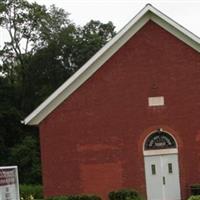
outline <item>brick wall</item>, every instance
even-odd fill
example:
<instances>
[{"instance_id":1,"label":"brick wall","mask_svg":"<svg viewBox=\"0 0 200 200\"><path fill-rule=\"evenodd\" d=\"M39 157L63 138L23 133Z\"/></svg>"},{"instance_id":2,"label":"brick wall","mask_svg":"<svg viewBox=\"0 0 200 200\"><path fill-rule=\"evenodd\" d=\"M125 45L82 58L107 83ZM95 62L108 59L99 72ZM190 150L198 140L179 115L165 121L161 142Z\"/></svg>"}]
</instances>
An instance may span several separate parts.
<instances>
[{"instance_id":1,"label":"brick wall","mask_svg":"<svg viewBox=\"0 0 200 200\"><path fill-rule=\"evenodd\" d=\"M40 125L40 131L42 158L44 190L46 196L66 194L95 193L106 198L108 192L118 188L131 187L136 189L145 195L144 159L142 150L144 139L151 131L160 128L168 130L176 139L178 143L181 187L182 198L184 199L188 194L189 185L200 181L200 108L200 54L155 24L150 21L116 53L87 81L64 102L49 115ZM148 107L148 100L149 96L164 96L166 105L156 108Z\"/></svg>"}]
</instances>

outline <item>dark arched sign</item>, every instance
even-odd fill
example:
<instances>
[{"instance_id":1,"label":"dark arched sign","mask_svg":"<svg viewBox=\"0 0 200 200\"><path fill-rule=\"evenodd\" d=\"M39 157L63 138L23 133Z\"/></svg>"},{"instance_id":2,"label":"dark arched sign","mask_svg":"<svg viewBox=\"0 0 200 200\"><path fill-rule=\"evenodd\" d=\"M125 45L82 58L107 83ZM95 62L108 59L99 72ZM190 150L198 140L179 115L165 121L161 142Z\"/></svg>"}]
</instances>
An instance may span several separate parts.
<instances>
[{"instance_id":1,"label":"dark arched sign","mask_svg":"<svg viewBox=\"0 0 200 200\"><path fill-rule=\"evenodd\" d=\"M159 130L149 136L146 140L145 145L145 150L154 150L163 149L176 148L176 143L172 136L165 132Z\"/></svg>"}]
</instances>

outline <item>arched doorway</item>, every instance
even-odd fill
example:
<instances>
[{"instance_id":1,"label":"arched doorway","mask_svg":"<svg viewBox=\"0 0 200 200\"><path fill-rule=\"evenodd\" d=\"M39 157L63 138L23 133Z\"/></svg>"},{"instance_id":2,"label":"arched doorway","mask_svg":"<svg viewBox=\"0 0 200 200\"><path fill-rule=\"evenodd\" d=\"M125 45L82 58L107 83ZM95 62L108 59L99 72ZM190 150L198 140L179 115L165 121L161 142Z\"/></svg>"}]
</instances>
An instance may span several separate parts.
<instances>
[{"instance_id":1,"label":"arched doorway","mask_svg":"<svg viewBox=\"0 0 200 200\"><path fill-rule=\"evenodd\" d=\"M148 200L181 200L180 193L179 167L178 160L178 150L176 141L174 137L161 129L159 129L148 135L144 142L143 150L145 167L145 172L146 184L147 196Z\"/></svg>"}]
</instances>

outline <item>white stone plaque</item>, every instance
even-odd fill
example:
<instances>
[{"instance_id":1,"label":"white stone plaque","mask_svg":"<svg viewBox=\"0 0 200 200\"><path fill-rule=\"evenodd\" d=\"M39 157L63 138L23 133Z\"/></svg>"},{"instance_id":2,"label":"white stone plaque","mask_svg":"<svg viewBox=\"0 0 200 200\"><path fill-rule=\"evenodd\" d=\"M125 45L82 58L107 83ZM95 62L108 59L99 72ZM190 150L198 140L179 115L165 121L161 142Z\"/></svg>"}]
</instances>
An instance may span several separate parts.
<instances>
[{"instance_id":1,"label":"white stone plaque","mask_svg":"<svg viewBox=\"0 0 200 200\"><path fill-rule=\"evenodd\" d=\"M157 97L148 97L148 105L151 106L164 106L164 97L163 96L159 96Z\"/></svg>"}]
</instances>

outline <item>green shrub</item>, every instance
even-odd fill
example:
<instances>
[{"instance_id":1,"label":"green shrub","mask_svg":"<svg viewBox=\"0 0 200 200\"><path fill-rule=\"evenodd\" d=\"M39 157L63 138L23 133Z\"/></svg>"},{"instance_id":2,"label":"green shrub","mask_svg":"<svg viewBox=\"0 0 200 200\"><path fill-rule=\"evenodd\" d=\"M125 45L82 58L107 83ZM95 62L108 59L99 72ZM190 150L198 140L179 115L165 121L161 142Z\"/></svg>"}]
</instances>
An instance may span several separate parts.
<instances>
[{"instance_id":1,"label":"green shrub","mask_svg":"<svg viewBox=\"0 0 200 200\"><path fill-rule=\"evenodd\" d=\"M40 185L21 185L19 186L20 192L20 196L21 200L25 200L38 199L43 199L43 197L42 186Z\"/></svg>"},{"instance_id":2,"label":"green shrub","mask_svg":"<svg viewBox=\"0 0 200 200\"><path fill-rule=\"evenodd\" d=\"M194 196L195 195L191 196L187 199L190 200L200 200L200 195L196 195Z\"/></svg>"},{"instance_id":3,"label":"green shrub","mask_svg":"<svg viewBox=\"0 0 200 200\"><path fill-rule=\"evenodd\" d=\"M191 194L192 196L196 195L200 195L200 184L194 184L190 186L191 188Z\"/></svg>"},{"instance_id":4,"label":"green shrub","mask_svg":"<svg viewBox=\"0 0 200 200\"><path fill-rule=\"evenodd\" d=\"M137 194L139 193L132 189L120 189L122 190L113 191L108 194L110 195L108 195L110 200L141 200L140 196Z\"/></svg>"},{"instance_id":5,"label":"green shrub","mask_svg":"<svg viewBox=\"0 0 200 200\"><path fill-rule=\"evenodd\" d=\"M79 195L77 200L100 200L102 199L98 196L92 195ZM72 198L71 200L73 200Z\"/></svg>"},{"instance_id":6,"label":"green shrub","mask_svg":"<svg viewBox=\"0 0 200 200\"><path fill-rule=\"evenodd\" d=\"M47 200L69 200L69 197L67 196L53 196L55 197L51 197L44 199Z\"/></svg>"},{"instance_id":7,"label":"green shrub","mask_svg":"<svg viewBox=\"0 0 200 200\"><path fill-rule=\"evenodd\" d=\"M45 200L101 200L101 198L97 196L93 195L71 195L69 196L60 196L50 197Z\"/></svg>"}]
</instances>

